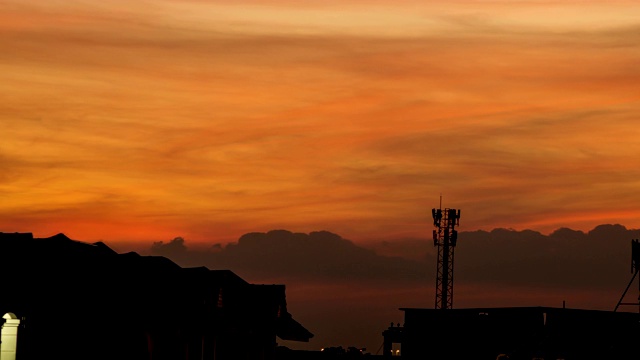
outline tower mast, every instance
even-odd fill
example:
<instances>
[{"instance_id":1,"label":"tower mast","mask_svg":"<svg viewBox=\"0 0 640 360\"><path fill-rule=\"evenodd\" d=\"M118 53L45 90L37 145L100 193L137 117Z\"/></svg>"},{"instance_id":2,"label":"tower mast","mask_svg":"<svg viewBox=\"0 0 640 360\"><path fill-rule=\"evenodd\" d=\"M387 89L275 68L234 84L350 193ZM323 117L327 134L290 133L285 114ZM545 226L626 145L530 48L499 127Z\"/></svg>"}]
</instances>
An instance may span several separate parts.
<instances>
[{"instance_id":1,"label":"tower mast","mask_svg":"<svg viewBox=\"0 0 640 360\"><path fill-rule=\"evenodd\" d=\"M440 209L432 209L433 224L434 224L433 236L434 246L438 248L437 271L435 306L436 309L451 309L453 306L453 286L454 252L457 240L457 232L454 227L459 225L460 209L442 209L442 196L440 196Z\"/></svg>"}]
</instances>

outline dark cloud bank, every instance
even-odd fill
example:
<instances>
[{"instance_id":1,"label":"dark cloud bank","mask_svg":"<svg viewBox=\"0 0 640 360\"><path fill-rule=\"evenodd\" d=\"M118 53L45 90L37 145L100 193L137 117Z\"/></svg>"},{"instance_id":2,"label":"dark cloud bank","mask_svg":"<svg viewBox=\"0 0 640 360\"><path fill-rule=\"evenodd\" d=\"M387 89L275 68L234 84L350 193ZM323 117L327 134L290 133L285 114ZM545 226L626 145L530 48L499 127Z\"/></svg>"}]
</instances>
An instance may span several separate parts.
<instances>
[{"instance_id":1,"label":"dark cloud bank","mask_svg":"<svg viewBox=\"0 0 640 360\"><path fill-rule=\"evenodd\" d=\"M225 245L216 244L207 249L191 249L183 238L154 243L148 251L152 254L165 256L183 266L205 266L211 269L230 269L251 282L273 279L285 281L373 282L391 284L431 283L435 281L436 252L431 241L424 239L409 239L372 243L368 249L330 232L293 233L285 230L275 230L264 233L249 233L241 236L238 242ZM455 283L519 285L533 285L551 287L592 288L622 288L630 278L631 239L640 238L640 231L617 225L599 225L587 233L562 227L548 236L529 230L518 231L507 229L465 232L460 232L455 258Z\"/></svg>"},{"instance_id":2,"label":"dark cloud bank","mask_svg":"<svg viewBox=\"0 0 640 360\"><path fill-rule=\"evenodd\" d=\"M177 238L166 243L161 241L153 244L149 253L168 257L183 266L205 266L211 269L230 269L250 281L255 282L266 279L288 279L296 281L385 281L419 281L425 278L424 270L415 271L423 266L420 261L408 260L397 257L380 256L373 250L359 246L335 234L325 231L306 233L294 233L284 230L274 230L266 233L249 233L241 236L237 243L231 243L224 246L217 244L208 249L190 250L183 238Z\"/></svg>"}]
</instances>

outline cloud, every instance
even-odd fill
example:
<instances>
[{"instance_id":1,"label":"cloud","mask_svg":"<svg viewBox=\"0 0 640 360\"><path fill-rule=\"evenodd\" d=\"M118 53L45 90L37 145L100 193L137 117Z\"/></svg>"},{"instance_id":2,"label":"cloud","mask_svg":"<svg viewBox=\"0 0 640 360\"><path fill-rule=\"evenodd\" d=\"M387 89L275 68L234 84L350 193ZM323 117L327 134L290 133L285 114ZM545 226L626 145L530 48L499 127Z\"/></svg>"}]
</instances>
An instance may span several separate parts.
<instances>
[{"instance_id":1,"label":"cloud","mask_svg":"<svg viewBox=\"0 0 640 360\"><path fill-rule=\"evenodd\" d=\"M186 252L187 248L184 243L184 239L180 237L177 237L165 244L163 241L154 242L150 249L151 253L162 256L169 257L180 257Z\"/></svg>"},{"instance_id":2,"label":"cloud","mask_svg":"<svg viewBox=\"0 0 640 360\"><path fill-rule=\"evenodd\" d=\"M288 2L240 4L225 2L162 2L151 8L140 2L103 4L88 0L68 4L8 1L0 18L6 50L0 56L3 135L2 162L12 166L10 187L3 187L5 214L27 212L34 208L77 209L78 213L103 214L102 194L118 194L119 215L172 234L175 229L192 243L224 231L224 240L258 229L284 228L298 230L326 228L358 241L393 234L395 228L406 228L411 238L421 235L425 206L440 193L463 210L465 229L504 227L529 228L547 232L565 224L586 230L601 222L636 221L633 197L638 170L633 165L639 153L636 86L639 79L637 51L637 19L619 3L598 7L597 17L580 6L494 5L470 9L448 3L407 5L361 2L300 4ZM95 239L104 235L86 226L80 237ZM151 241L141 231L135 241ZM5 216L7 227L20 219ZM109 214L94 221L113 221ZM616 214L600 210L616 206ZM136 232L135 225L121 233Z\"/></svg>"},{"instance_id":3,"label":"cloud","mask_svg":"<svg viewBox=\"0 0 640 360\"><path fill-rule=\"evenodd\" d=\"M412 285L422 286L435 280L436 254L432 241L415 239L387 240L374 243L368 248L354 243L330 232L295 233L285 230L275 230L264 233L256 232L243 235L237 242L225 245L215 244L209 249L189 249L182 237L166 243L156 241L149 250L153 254L166 256L185 266L206 266L212 269L230 269L255 281L270 279L298 282L357 282ZM548 235L530 230L521 231L499 228L489 231L460 232L455 255L455 282L476 285L498 285L506 287L523 286L576 289L595 289L618 290L629 276L631 239L640 237L640 230L628 229L621 225L600 225L588 232L561 228Z\"/></svg>"},{"instance_id":4,"label":"cloud","mask_svg":"<svg viewBox=\"0 0 640 360\"><path fill-rule=\"evenodd\" d=\"M640 236L640 230L627 229L621 225L599 225L587 233L566 228L559 229L547 236L531 230L518 231L505 229L495 229L491 231L461 232L456 257L456 280L478 284L489 283L500 284L504 286L519 286L524 284L534 287L556 287L570 289L583 289L588 288L622 292L623 286L630 277L631 240Z\"/></svg>"},{"instance_id":5,"label":"cloud","mask_svg":"<svg viewBox=\"0 0 640 360\"><path fill-rule=\"evenodd\" d=\"M386 283L414 281L424 281L429 277L421 262L394 257L382 256L330 232L318 231L307 233L295 233L285 230L275 230L264 233L257 232L245 234L235 243L230 243L223 247L215 243L211 249L199 250L187 250L181 237L167 243L155 242L149 251L154 254L167 256L183 265L198 266L206 266L212 269L232 269L242 276L255 281L277 279L296 281L312 281L365 282L378 281Z\"/></svg>"}]
</instances>

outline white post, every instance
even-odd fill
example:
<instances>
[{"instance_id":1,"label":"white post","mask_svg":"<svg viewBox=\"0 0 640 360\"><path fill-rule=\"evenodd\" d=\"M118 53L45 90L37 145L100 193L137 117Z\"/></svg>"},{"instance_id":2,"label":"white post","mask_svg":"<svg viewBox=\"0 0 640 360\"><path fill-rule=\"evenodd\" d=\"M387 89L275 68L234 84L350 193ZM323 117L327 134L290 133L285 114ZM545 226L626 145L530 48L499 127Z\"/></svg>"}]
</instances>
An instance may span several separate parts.
<instances>
[{"instance_id":1,"label":"white post","mask_svg":"<svg viewBox=\"0 0 640 360\"><path fill-rule=\"evenodd\" d=\"M3 316L5 322L2 326L1 330L0 339L1 343L0 348L0 360L16 360L17 339L18 327L21 321L8 313Z\"/></svg>"}]
</instances>

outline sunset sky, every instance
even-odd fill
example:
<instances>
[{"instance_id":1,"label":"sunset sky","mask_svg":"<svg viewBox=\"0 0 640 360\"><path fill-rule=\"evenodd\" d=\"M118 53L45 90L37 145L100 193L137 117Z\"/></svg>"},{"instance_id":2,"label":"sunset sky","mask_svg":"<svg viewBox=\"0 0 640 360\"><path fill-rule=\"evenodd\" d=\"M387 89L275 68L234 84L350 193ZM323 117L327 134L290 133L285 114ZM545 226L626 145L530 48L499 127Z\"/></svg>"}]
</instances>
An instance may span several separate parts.
<instances>
[{"instance_id":1,"label":"sunset sky","mask_svg":"<svg viewBox=\"0 0 640 360\"><path fill-rule=\"evenodd\" d=\"M73 1L5 0L0 3L0 231L27 231L43 237L62 232L75 239L140 244L182 236L192 244L236 241L243 233L279 229L304 232L327 230L359 243L383 239L428 237L431 230L430 209L437 206L461 208L461 230L505 228L535 230L547 234L562 226L587 231L601 223L619 223L633 229L640 226L640 7L639 1L459 1L272 0L248 1L181 0Z\"/></svg>"},{"instance_id":2,"label":"sunset sky","mask_svg":"<svg viewBox=\"0 0 640 360\"><path fill-rule=\"evenodd\" d=\"M594 1L210 0L0 0L0 232L31 232L41 239L61 232L77 241L103 241L119 251L142 249L147 253L164 255L183 265L230 269L251 283L286 283L289 311L317 336L308 348L332 345L365 345L374 354L390 321L402 322L400 307L433 307L435 248L425 245L432 231L431 209L440 206L461 209L460 242L456 254L456 306L559 306L566 300L569 306L612 310L629 278L629 239L640 236L640 67L640 1Z\"/></svg>"}]
</instances>

